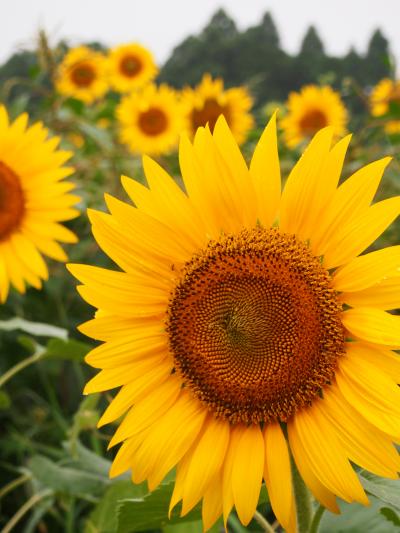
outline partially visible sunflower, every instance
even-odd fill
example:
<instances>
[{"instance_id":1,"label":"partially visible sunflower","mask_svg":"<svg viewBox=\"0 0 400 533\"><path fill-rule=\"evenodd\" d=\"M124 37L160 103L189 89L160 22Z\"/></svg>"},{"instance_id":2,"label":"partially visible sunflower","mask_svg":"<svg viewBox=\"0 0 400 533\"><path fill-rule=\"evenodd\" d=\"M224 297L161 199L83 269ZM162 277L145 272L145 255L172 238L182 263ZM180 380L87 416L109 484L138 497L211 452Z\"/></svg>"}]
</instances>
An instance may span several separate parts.
<instances>
[{"instance_id":1,"label":"partially visible sunflower","mask_svg":"<svg viewBox=\"0 0 400 533\"><path fill-rule=\"evenodd\" d=\"M116 114L120 127L120 141L127 145L133 153L143 153L157 155L167 153L176 148L178 143L179 135L186 126L182 107L174 90L165 84L158 86L152 84L147 86L140 91L123 97L116 110Z\"/></svg>"},{"instance_id":2,"label":"partially visible sunflower","mask_svg":"<svg viewBox=\"0 0 400 533\"><path fill-rule=\"evenodd\" d=\"M217 120L220 115L224 116L236 140L239 144L243 143L246 139L248 133L253 126L254 121L250 111L253 104L253 101L248 91L245 87L237 87L224 90L224 83L222 79L218 78L213 80L210 74L205 74L202 79L199 85L193 89L188 87L183 90L182 95L182 101L187 111L189 127L189 134L193 136L199 127L203 127L208 125L212 133Z\"/></svg>"},{"instance_id":3,"label":"partially visible sunflower","mask_svg":"<svg viewBox=\"0 0 400 533\"><path fill-rule=\"evenodd\" d=\"M71 157L72 153L56 149L60 139L56 137L47 140L48 130L39 122L28 128L28 116L25 112L10 124L8 114L4 106L0 106L0 298L3 303L7 297L10 283L21 293L25 293L25 285L29 284L39 289L48 276L48 271L41 253L59 261L65 261L68 257L56 241L71 243L77 241L76 236L59 222L75 218L80 213L72 207L79 201L79 197L69 193L75 186L62 180L73 173L73 168L62 166Z\"/></svg>"},{"instance_id":4,"label":"partially visible sunflower","mask_svg":"<svg viewBox=\"0 0 400 533\"><path fill-rule=\"evenodd\" d=\"M385 78L376 85L370 95L370 106L372 115L378 117L388 113L390 104L394 103L400 106L400 80L395 81L387 78ZM385 125L385 131L390 134L400 132L400 120L388 120Z\"/></svg>"},{"instance_id":5,"label":"partially visible sunflower","mask_svg":"<svg viewBox=\"0 0 400 533\"><path fill-rule=\"evenodd\" d=\"M400 442L400 358L393 350L400 348L400 317L386 312L399 307L400 251L399 245L361 255L400 213L400 196L371 204L389 157L369 164L338 185L350 135L332 146L333 128L324 128L316 135L291 172L282 193L275 119L274 115L261 137L248 167L223 117L218 119L212 135L207 127L198 129L193 144L183 136L179 154L185 193L159 165L145 156L144 165L148 188L126 177L121 180L135 207L107 195L106 200L110 214L94 211L89 213L95 239L121 270L115 271L84 265L70 265L71 272L84 284L78 288L83 298L100 311L80 331L104 343L88 353L87 362L101 371L86 385L85 394L121 387L101 418L99 426L123 418L109 445L122 444L111 467L112 477L130 469L134 483L146 480L152 491L175 466L177 475L170 508L182 501L183 516L201 500L204 526L207 530L222 513L226 519L234 505L242 523L248 525L255 512L264 478L272 507L282 526L291 533L296 532L296 505L292 483L290 452L304 481L319 502L333 512L340 512L335 498L369 504L353 463L378 475L398 479L400 458L392 442Z\"/></svg>"},{"instance_id":6,"label":"partially visible sunflower","mask_svg":"<svg viewBox=\"0 0 400 533\"><path fill-rule=\"evenodd\" d=\"M120 45L109 52L107 61L110 84L115 90L124 93L141 87L154 79L158 72L153 56L149 50L136 43Z\"/></svg>"},{"instance_id":7,"label":"partially visible sunflower","mask_svg":"<svg viewBox=\"0 0 400 533\"><path fill-rule=\"evenodd\" d=\"M81 100L88 104L102 97L106 93L109 88L107 77L106 60L103 54L92 50L85 46L79 46L68 51L58 69L56 81L56 87L59 93L68 96Z\"/></svg>"},{"instance_id":8,"label":"partially visible sunflower","mask_svg":"<svg viewBox=\"0 0 400 533\"><path fill-rule=\"evenodd\" d=\"M345 107L338 93L328 86L319 87L314 85L310 85L302 88L300 92L291 92L287 102L287 113L281 122L284 133L284 137L286 144L290 147L296 147L301 141L308 140L321 129L327 126L331 126L335 136L342 136L345 132L348 119L348 115Z\"/></svg>"}]
</instances>

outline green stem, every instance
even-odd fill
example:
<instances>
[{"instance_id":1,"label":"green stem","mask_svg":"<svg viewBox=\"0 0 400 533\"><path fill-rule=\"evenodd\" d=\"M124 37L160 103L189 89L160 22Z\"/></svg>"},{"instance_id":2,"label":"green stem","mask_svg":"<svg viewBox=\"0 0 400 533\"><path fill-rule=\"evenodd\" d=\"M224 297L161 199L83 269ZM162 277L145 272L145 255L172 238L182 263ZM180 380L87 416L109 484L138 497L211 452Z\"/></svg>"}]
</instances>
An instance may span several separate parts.
<instances>
[{"instance_id":1,"label":"green stem","mask_svg":"<svg viewBox=\"0 0 400 533\"><path fill-rule=\"evenodd\" d=\"M15 375L25 368L38 361L44 356L45 352L44 350L40 350L29 357L25 359L11 368L3 374L0 378L0 388L10 379Z\"/></svg>"},{"instance_id":2,"label":"green stem","mask_svg":"<svg viewBox=\"0 0 400 533\"><path fill-rule=\"evenodd\" d=\"M274 529L259 511L256 510L253 518L261 527L264 532L269 533L275 533Z\"/></svg>"},{"instance_id":3,"label":"green stem","mask_svg":"<svg viewBox=\"0 0 400 533\"><path fill-rule=\"evenodd\" d=\"M16 488L24 483L32 477L28 474L24 474L19 477L13 480L3 487L0 491L0 499L7 495L10 492Z\"/></svg>"},{"instance_id":4,"label":"green stem","mask_svg":"<svg viewBox=\"0 0 400 533\"><path fill-rule=\"evenodd\" d=\"M296 504L297 520L297 529L298 533L309 533L310 529L312 514L311 495L308 489L305 485L301 476L296 467L294 460L292 460L293 485Z\"/></svg>"},{"instance_id":5,"label":"green stem","mask_svg":"<svg viewBox=\"0 0 400 533\"><path fill-rule=\"evenodd\" d=\"M34 494L14 515L1 531L0 533L9 533L23 517L29 510L42 500L53 494L51 489L47 489L39 493Z\"/></svg>"},{"instance_id":6,"label":"green stem","mask_svg":"<svg viewBox=\"0 0 400 533\"><path fill-rule=\"evenodd\" d=\"M323 513L324 513L325 509L321 504L317 509L312 520L312 522L310 528L309 533L317 533L319 529L319 527Z\"/></svg>"}]
</instances>

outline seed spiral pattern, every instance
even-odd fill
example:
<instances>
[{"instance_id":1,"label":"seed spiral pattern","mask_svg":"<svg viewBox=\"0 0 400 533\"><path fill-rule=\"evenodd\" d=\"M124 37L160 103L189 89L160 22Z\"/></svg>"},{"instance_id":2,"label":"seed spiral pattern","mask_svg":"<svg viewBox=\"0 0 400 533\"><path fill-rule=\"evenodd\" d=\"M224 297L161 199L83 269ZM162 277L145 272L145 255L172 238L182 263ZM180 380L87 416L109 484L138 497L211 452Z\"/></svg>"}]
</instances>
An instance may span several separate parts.
<instances>
[{"instance_id":1,"label":"seed spiral pattern","mask_svg":"<svg viewBox=\"0 0 400 533\"><path fill-rule=\"evenodd\" d=\"M341 308L327 272L305 244L297 240L295 236L282 233L276 228L268 229L259 227L209 242L208 246L185 264L169 301L167 327L170 349L174 357L176 369L182 377L184 384L218 417L222 417L233 423L255 423L288 420L296 410L309 404L333 378L338 357L344 353L344 330L340 318Z\"/></svg>"}]
</instances>

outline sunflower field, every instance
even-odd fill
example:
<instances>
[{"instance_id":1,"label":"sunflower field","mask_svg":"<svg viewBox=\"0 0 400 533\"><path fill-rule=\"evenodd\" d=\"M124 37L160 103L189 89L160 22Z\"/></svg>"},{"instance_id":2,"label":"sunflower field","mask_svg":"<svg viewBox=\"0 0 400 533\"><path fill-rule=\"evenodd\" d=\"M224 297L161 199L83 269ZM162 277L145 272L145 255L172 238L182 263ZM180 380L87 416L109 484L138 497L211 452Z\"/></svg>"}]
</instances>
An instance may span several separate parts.
<instances>
[{"instance_id":1,"label":"sunflower field","mask_svg":"<svg viewBox=\"0 0 400 533\"><path fill-rule=\"evenodd\" d=\"M39 33L36 62L23 78L7 78L0 89L0 532L43 533L198 533L202 532L387 533L400 530L400 388L400 244L400 83L392 74L364 87L347 76L338 86L326 78L290 90L282 99L262 101L249 84L234 85L213 72L200 71L198 82L175 87L163 80L151 51L138 42L124 43L110 49L93 45L50 47L45 33Z\"/></svg>"}]
</instances>

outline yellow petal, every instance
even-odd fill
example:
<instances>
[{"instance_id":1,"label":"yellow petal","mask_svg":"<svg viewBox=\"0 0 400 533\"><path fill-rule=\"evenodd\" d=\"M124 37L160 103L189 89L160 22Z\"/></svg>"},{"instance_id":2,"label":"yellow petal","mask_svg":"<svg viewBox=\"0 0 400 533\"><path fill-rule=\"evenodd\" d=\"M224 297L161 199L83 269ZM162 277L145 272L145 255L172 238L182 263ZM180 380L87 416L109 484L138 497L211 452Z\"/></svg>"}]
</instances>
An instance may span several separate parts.
<instances>
[{"instance_id":1,"label":"yellow petal","mask_svg":"<svg viewBox=\"0 0 400 533\"><path fill-rule=\"evenodd\" d=\"M400 246L393 246L382 249L357 257L350 262L336 270L333 275L334 288L338 291L345 292L350 292L359 291L375 285L388 277L400 275Z\"/></svg>"},{"instance_id":2,"label":"yellow petal","mask_svg":"<svg viewBox=\"0 0 400 533\"><path fill-rule=\"evenodd\" d=\"M347 402L341 393L336 384L324 390L324 398L322 404L322 409L334 426L336 433L348 456L351 461L379 476L397 479L400 468L400 458L388 437L378 431L363 418L359 416L358 412Z\"/></svg>"},{"instance_id":3,"label":"yellow petal","mask_svg":"<svg viewBox=\"0 0 400 533\"><path fill-rule=\"evenodd\" d=\"M163 413L161 417L152 425L138 452L135 456L134 481L140 482L147 478L150 490L154 490L172 468L183 458L190 447L196 440L204 422L206 412L198 400L190 396L186 391L182 390L178 398L173 405Z\"/></svg>"},{"instance_id":4,"label":"yellow petal","mask_svg":"<svg viewBox=\"0 0 400 533\"><path fill-rule=\"evenodd\" d=\"M279 424L274 424L266 425L264 432L265 444L265 459L264 476L272 508L275 515L284 529L291 533L296 533L296 510L292 482L292 474L287 443Z\"/></svg>"},{"instance_id":5,"label":"yellow petal","mask_svg":"<svg viewBox=\"0 0 400 533\"><path fill-rule=\"evenodd\" d=\"M301 441L309 464L317 478L332 492L348 502L357 501L366 505L368 501L361 485L355 473L347 459L346 454L334 430L322 411L318 401L309 408L300 410L295 414L293 422L293 430Z\"/></svg>"},{"instance_id":6,"label":"yellow petal","mask_svg":"<svg viewBox=\"0 0 400 533\"><path fill-rule=\"evenodd\" d=\"M300 238L309 237L304 235L304 228L307 224L309 213L314 209L313 200L316 188L320 189L318 183L323 179L321 172L324 166L329 153L333 133L332 128L327 127L319 131L314 137L300 159L292 170L288 178L282 195L280 209L280 227L284 232L298 234Z\"/></svg>"},{"instance_id":7,"label":"yellow petal","mask_svg":"<svg viewBox=\"0 0 400 533\"><path fill-rule=\"evenodd\" d=\"M229 441L230 431L229 423L224 420L217 420L211 414L205 423L203 432L196 447L193 451L185 482L183 494L182 515L187 514L197 503L202 498L211 482L221 470L224 463L225 456Z\"/></svg>"},{"instance_id":8,"label":"yellow petal","mask_svg":"<svg viewBox=\"0 0 400 533\"><path fill-rule=\"evenodd\" d=\"M303 480L314 496L321 504L332 512L336 514L340 512L339 508L336 502L335 494L330 491L319 479L315 474L311 466L307 453L305 452L303 444L293 423L293 419L287 425L291 452L292 452L297 467Z\"/></svg>"},{"instance_id":9,"label":"yellow petal","mask_svg":"<svg viewBox=\"0 0 400 533\"><path fill-rule=\"evenodd\" d=\"M232 490L234 503L239 517L243 525L247 525L253 518L258 502L264 467L264 441L260 427L256 425L241 428L241 434L236 446L232 469Z\"/></svg>"},{"instance_id":10,"label":"yellow petal","mask_svg":"<svg viewBox=\"0 0 400 533\"><path fill-rule=\"evenodd\" d=\"M166 363L162 363L155 366L147 372L142 375L132 379L132 381L124 385L109 405L96 426L100 427L113 421L120 417L135 403L152 391L157 389L171 374L172 368Z\"/></svg>"},{"instance_id":11,"label":"yellow petal","mask_svg":"<svg viewBox=\"0 0 400 533\"><path fill-rule=\"evenodd\" d=\"M340 295L340 300L347 305L354 307L371 307L383 310L393 310L400 307L400 275L385 279L372 286L360 291L352 292L345 292Z\"/></svg>"},{"instance_id":12,"label":"yellow petal","mask_svg":"<svg viewBox=\"0 0 400 533\"><path fill-rule=\"evenodd\" d=\"M350 224L362 214L368 207L372 201L384 171L391 158L384 158L384 159L374 162L361 168L346 180L337 190L318 224L314 229L311 241L311 247L316 255L323 255L330 244L334 236L346 226Z\"/></svg>"},{"instance_id":13,"label":"yellow petal","mask_svg":"<svg viewBox=\"0 0 400 533\"><path fill-rule=\"evenodd\" d=\"M373 205L366 210L358 217L341 227L327 245L325 249L320 251L324 256L324 267L328 269L339 266L350 261L362 252L379 237L386 228L396 219L400 212L400 196L384 200Z\"/></svg>"},{"instance_id":14,"label":"yellow petal","mask_svg":"<svg viewBox=\"0 0 400 533\"><path fill-rule=\"evenodd\" d=\"M400 317L388 313L379 309L359 307L359 308L349 309L342 314L342 323L351 334L360 339L377 344L400 347Z\"/></svg>"},{"instance_id":15,"label":"yellow petal","mask_svg":"<svg viewBox=\"0 0 400 533\"><path fill-rule=\"evenodd\" d=\"M271 226L276 217L278 210L281 191L281 179L276 127L276 113L274 113L260 138L253 155L250 166L250 172L257 199L257 217L264 226Z\"/></svg>"},{"instance_id":16,"label":"yellow petal","mask_svg":"<svg viewBox=\"0 0 400 533\"><path fill-rule=\"evenodd\" d=\"M168 380L162 383L154 390L135 404L128 412L115 433L109 444L109 448L117 444L152 425L175 403L179 395L181 387L181 380L174 375L171 375Z\"/></svg>"},{"instance_id":17,"label":"yellow petal","mask_svg":"<svg viewBox=\"0 0 400 533\"><path fill-rule=\"evenodd\" d=\"M219 474L209 486L203 497L202 510L202 517L204 530L205 532L213 526L217 519L221 516L222 512L222 486L221 477Z\"/></svg>"}]
</instances>

